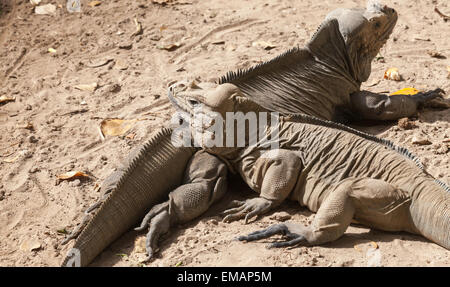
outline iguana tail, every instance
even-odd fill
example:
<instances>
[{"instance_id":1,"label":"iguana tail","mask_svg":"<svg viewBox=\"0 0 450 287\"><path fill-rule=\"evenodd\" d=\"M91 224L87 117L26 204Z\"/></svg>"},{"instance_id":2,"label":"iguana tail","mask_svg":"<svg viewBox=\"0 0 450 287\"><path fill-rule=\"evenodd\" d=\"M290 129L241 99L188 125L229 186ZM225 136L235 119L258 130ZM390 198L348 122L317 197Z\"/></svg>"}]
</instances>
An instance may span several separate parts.
<instances>
[{"instance_id":1,"label":"iguana tail","mask_svg":"<svg viewBox=\"0 0 450 287\"><path fill-rule=\"evenodd\" d=\"M62 266L86 266L110 244L127 231L136 226L152 206L163 201L171 191L181 184L184 172L188 161L194 152L194 148L178 148L172 145L171 138L171 129L162 129L153 136L126 164L113 187L109 196L76 240L75 244L63 261Z\"/></svg>"},{"instance_id":2,"label":"iguana tail","mask_svg":"<svg viewBox=\"0 0 450 287\"><path fill-rule=\"evenodd\" d=\"M428 182L419 192L414 192L412 196L412 203L410 209L413 222L415 226L423 236L444 247L450 250L450 189L444 184L436 180L430 180L431 183Z\"/></svg>"}]
</instances>

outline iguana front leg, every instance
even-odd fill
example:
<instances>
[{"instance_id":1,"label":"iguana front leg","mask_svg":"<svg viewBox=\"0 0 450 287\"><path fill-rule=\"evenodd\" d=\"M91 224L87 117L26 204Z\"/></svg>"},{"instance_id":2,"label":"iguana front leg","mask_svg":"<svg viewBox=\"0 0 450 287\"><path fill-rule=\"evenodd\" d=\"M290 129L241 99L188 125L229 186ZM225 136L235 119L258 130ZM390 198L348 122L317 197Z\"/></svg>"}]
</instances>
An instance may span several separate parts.
<instances>
[{"instance_id":1,"label":"iguana front leg","mask_svg":"<svg viewBox=\"0 0 450 287\"><path fill-rule=\"evenodd\" d=\"M250 219L254 217L265 213L274 208L287 198L290 193L294 188L302 168L302 163L300 157L293 151L281 149L273 150L260 157L252 164L250 160L242 162L249 162L248 166L243 166L243 176L252 189L256 191L260 191L260 197L249 199L245 201L236 201L234 202L238 207L224 211L225 216L223 221L228 222L236 220L245 217L245 224Z\"/></svg>"},{"instance_id":2,"label":"iguana front leg","mask_svg":"<svg viewBox=\"0 0 450 287\"><path fill-rule=\"evenodd\" d=\"M140 226L134 230L141 231L149 226L146 240L147 260L150 260L158 249L158 242L162 235L168 233L171 227L176 224L187 222L197 217L207 211L210 206L224 195L227 187L226 177L227 175L227 167L220 159L203 151L199 151L193 156L188 164L183 182L184 183L169 194L169 200L153 207L144 218Z\"/></svg>"},{"instance_id":3,"label":"iguana front leg","mask_svg":"<svg viewBox=\"0 0 450 287\"><path fill-rule=\"evenodd\" d=\"M407 117L414 115L419 107L427 102L440 96L444 93L442 89L436 89L428 92L423 92L413 95L396 95L390 96L383 94L374 93L367 91L362 91L356 92L350 95L351 103L353 111L357 113L361 119L376 120L396 120L400 118Z\"/></svg>"},{"instance_id":4,"label":"iguana front leg","mask_svg":"<svg viewBox=\"0 0 450 287\"><path fill-rule=\"evenodd\" d=\"M369 178L363 178L359 179L349 178L339 183L337 187L327 196L318 211L311 225L307 226L290 222L283 224L274 225L266 229L254 232L246 236L241 236L236 239L243 241L252 241L269 237L276 234L283 235L287 241L271 243L268 247L279 247L292 246L302 243L313 245L318 245L336 240L343 235L353 218L368 226L389 231L407 231L413 233L418 233L411 219L409 208L410 199L409 194L398 189L385 181Z\"/></svg>"}]
</instances>

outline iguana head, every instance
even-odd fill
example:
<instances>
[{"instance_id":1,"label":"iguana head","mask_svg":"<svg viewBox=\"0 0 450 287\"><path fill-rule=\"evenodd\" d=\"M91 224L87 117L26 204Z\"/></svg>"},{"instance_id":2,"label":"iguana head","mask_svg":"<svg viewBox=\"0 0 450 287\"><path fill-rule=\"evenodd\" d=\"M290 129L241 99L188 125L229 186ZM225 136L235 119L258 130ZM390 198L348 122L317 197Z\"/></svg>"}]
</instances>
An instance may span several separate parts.
<instances>
[{"instance_id":1,"label":"iguana head","mask_svg":"<svg viewBox=\"0 0 450 287\"><path fill-rule=\"evenodd\" d=\"M368 1L367 9L336 9L328 14L325 21L329 21L334 19L338 20L339 30L344 39L348 52L357 75L358 81L362 82L366 81L370 74L371 66L371 62L378 53L382 46L386 43L396 24L398 16L395 10L385 5L380 4L376 1Z\"/></svg>"},{"instance_id":2,"label":"iguana head","mask_svg":"<svg viewBox=\"0 0 450 287\"><path fill-rule=\"evenodd\" d=\"M216 154L224 154L233 150L238 146L236 134L239 127L232 130L233 136L232 142L227 142L227 125L226 121L239 112L245 117L249 112L254 114L256 119L258 111L264 111L264 109L242 95L241 91L234 85L229 83L225 84L199 83L183 81L169 86L168 97L177 110L178 118L185 123L178 123L188 129L196 144ZM248 132L244 134L244 143L248 143L249 129L245 128L243 129ZM243 120L241 126L245 126L249 124ZM233 118L233 126L236 125ZM249 132L256 132L253 129Z\"/></svg>"}]
</instances>

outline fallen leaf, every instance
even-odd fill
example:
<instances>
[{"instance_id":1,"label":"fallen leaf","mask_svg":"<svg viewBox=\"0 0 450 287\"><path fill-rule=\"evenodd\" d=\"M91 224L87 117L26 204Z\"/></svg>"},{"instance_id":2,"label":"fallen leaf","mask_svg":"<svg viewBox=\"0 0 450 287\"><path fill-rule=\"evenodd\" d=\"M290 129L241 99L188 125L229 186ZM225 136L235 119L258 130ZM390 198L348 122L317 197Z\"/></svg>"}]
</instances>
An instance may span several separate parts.
<instances>
[{"instance_id":1,"label":"fallen leaf","mask_svg":"<svg viewBox=\"0 0 450 287\"><path fill-rule=\"evenodd\" d=\"M176 262L175 267L178 267L182 265L184 263L181 261L177 263Z\"/></svg>"},{"instance_id":2,"label":"fallen leaf","mask_svg":"<svg viewBox=\"0 0 450 287\"><path fill-rule=\"evenodd\" d=\"M0 104L6 103L11 101L15 101L15 97L10 97L3 95L1 96L0 97Z\"/></svg>"},{"instance_id":3,"label":"fallen leaf","mask_svg":"<svg viewBox=\"0 0 450 287\"><path fill-rule=\"evenodd\" d=\"M404 88L390 94L390 96L395 95L414 95L420 92L420 91L416 89L411 87L406 87L408 88Z\"/></svg>"},{"instance_id":4,"label":"fallen leaf","mask_svg":"<svg viewBox=\"0 0 450 287\"><path fill-rule=\"evenodd\" d=\"M64 228L60 229L59 230L58 228L57 233L64 234L68 234L69 232Z\"/></svg>"},{"instance_id":5,"label":"fallen leaf","mask_svg":"<svg viewBox=\"0 0 450 287\"><path fill-rule=\"evenodd\" d=\"M103 136L109 135L110 136L119 136L124 134L129 130L130 130L132 126L137 120L133 120L113 119L106 119L101 122L100 126L101 132Z\"/></svg>"},{"instance_id":6,"label":"fallen leaf","mask_svg":"<svg viewBox=\"0 0 450 287\"><path fill-rule=\"evenodd\" d=\"M378 249L379 247L377 243L373 241L370 242L370 243L374 249Z\"/></svg>"},{"instance_id":7,"label":"fallen leaf","mask_svg":"<svg viewBox=\"0 0 450 287\"><path fill-rule=\"evenodd\" d=\"M20 249L23 251L32 251L40 249L42 247L41 243L36 240L31 240L29 241L25 240L25 242L24 240L20 246Z\"/></svg>"},{"instance_id":8,"label":"fallen leaf","mask_svg":"<svg viewBox=\"0 0 450 287\"><path fill-rule=\"evenodd\" d=\"M30 130L34 130L34 127L32 123L28 121L26 122L24 122L20 124L16 127L21 128L22 128Z\"/></svg>"},{"instance_id":9,"label":"fallen leaf","mask_svg":"<svg viewBox=\"0 0 450 287\"><path fill-rule=\"evenodd\" d=\"M42 0L30 0L30 3L33 5L39 5L41 1Z\"/></svg>"},{"instance_id":10,"label":"fallen leaf","mask_svg":"<svg viewBox=\"0 0 450 287\"><path fill-rule=\"evenodd\" d=\"M399 81L401 80L401 77L398 71L398 68L391 68L387 70L386 70L384 75L384 79Z\"/></svg>"},{"instance_id":11,"label":"fallen leaf","mask_svg":"<svg viewBox=\"0 0 450 287\"><path fill-rule=\"evenodd\" d=\"M71 172L62 173L64 174L57 175L57 178L61 180L72 180L78 178L85 178L90 176L80 171L69 171Z\"/></svg>"},{"instance_id":12,"label":"fallen leaf","mask_svg":"<svg viewBox=\"0 0 450 287\"><path fill-rule=\"evenodd\" d=\"M134 20L136 28L135 32L131 35L131 38L138 35L142 34L143 32L142 26L140 22L138 22L137 18L134 18Z\"/></svg>"},{"instance_id":13,"label":"fallen leaf","mask_svg":"<svg viewBox=\"0 0 450 287\"><path fill-rule=\"evenodd\" d=\"M276 45L274 45L271 43L263 41L255 41L257 42L253 42L252 45L254 47L259 47L264 49L265 50L270 50L276 47Z\"/></svg>"},{"instance_id":14,"label":"fallen leaf","mask_svg":"<svg viewBox=\"0 0 450 287\"><path fill-rule=\"evenodd\" d=\"M98 6L103 2L99 1L92 1L89 3L87 4L92 7Z\"/></svg>"},{"instance_id":15,"label":"fallen leaf","mask_svg":"<svg viewBox=\"0 0 450 287\"><path fill-rule=\"evenodd\" d=\"M446 57L441 53L437 51L427 51L428 54L432 57L440 59L446 59Z\"/></svg>"},{"instance_id":16,"label":"fallen leaf","mask_svg":"<svg viewBox=\"0 0 450 287\"><path fill-rule=\"evenodd\" d=\"M431 142L426 138L421 137L417 136L415 136L412 138L412 142L413 144L422 145L429 145L433 143Z\"/></svg>"},{"instance_id":17,"label":"fallen leaf","mask_svg":"<svg viewBox=\"0 0 450 287\"><path fill-rule=\"evenodd\" d=\"M115 63L114 68L120 70L124 70L128 69L128 64L125 60L121 59L116 59Z\"/></svg>"},{"instance_id":18,"label":"fallen leaf","mask_svg":"<svg viewBox=\"0 0 450 287\"><path fill-rule=\"evenodd\" d=\"M85 66L91 68L95 68L103 66L114 60L113 58L108 57L93 61L89 61L88 63L84 63Z\"/></svg>"},{"instance_id":19,"label":"fallen leaf","mask_svg":"<svg viewBox=\"0 0 450 287\"><path fill-rule=\"evenodd\" d=\"M95 81L94 83L88 84L82 84L74 86L74 88L79 90L93 92L97 89L98 85Z\"/></svg>"},{"instance_id":20,"label":"fallen leaf","mask_svg":"<svg viewBox=\"0 0 450 287\"><path fill-rule=\"evenodd\" d=\"M179 43L172 43L174 44L169 44L161 46L159 46L159 49L161 49L169 51L173 51L179 48L180 46L181 48L181 44Z\"/></svg>"},{"instance_id":21,"label":"fallen leaf","mask_svg":"<svg viewBox=\"0 0 450 287\"><path fill-rule=\"evenodd\" d=\"M16 156L8 158L5 158L3 161L7 163L13 163L19 159L20 157L20 156L18 153Z\"/></svg>"},{"instance_id":22,"label":"fallen leaf","mask_svg":"<svg viewBox=\"0 0 450 287\"><path fill-rule=\"evenodd\" d=\"M54 14L56 10L56 6L52 4L45 4L47 5L36 6L35 9L35 13L41 15L43 15Z\"/></svg>"},{"instance_id":23,"label":"fallen leaf","mask_svg":"<svg viewBox=\"0 0 450 287\"><path fill-rule=\"evenodd\" d=\"M57 51L53 48L48 48L48 52L51 53L56 53Z\"/></svg>"}]
</instances>

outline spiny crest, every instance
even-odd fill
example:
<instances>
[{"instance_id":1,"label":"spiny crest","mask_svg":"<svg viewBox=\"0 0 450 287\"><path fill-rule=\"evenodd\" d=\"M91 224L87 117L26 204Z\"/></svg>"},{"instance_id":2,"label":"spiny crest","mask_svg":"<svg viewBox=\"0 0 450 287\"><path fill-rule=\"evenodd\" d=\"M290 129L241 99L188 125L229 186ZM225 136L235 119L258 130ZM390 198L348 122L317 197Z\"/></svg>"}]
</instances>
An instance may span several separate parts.
<instances>
[{"instance_id":1,"label":"spiny crest","mask_svg":"<svg viewBox=\"0 0 450 287\"><path fill-rule=\"evenodd\" d=\"M450 192L450 187L446 184L438 179L435 179L435 182L443 188L446 192Z\"/></svg>"},{"instance_id":2,"label":"spiny crest","mask_svg":"<svg viewBox=\"0 0 450 287\"><path fill-rule=\"evenodd\" d=\"M236 71L229 71L226 75L221 77L218 84L231 83L242 78L252 74L253 73L263 69L275 63L300 51L300 49L297 45L297 47L292 48L276 57L268 61L261 63L249 68L245 69L240 69Z\"/></svg>"},{"instance_id":3,"label":"spiny crest","mask_svg":"<svg viewBox=\"0 0 450 287\"><path fill-rule=\"evenodd\" d=\"M406 148L397 146L392 142L388 140L376 137L370 134L365 133L342 124L330 121L320 119L309 115L303 114L297 114L291 116L291 117L306 121L308 123L322 125L322 126L334 128L346 131L355 134L364 138L381 144L397 152L402 155L411 160L422 170L426 172L423 165L418 157L411 153Z\"/></svg>"}]
</instances>

